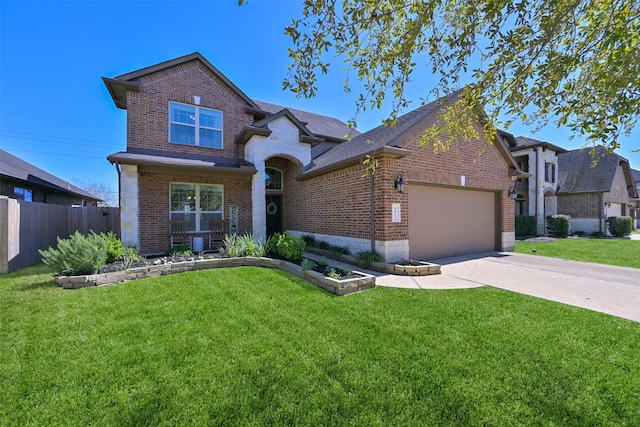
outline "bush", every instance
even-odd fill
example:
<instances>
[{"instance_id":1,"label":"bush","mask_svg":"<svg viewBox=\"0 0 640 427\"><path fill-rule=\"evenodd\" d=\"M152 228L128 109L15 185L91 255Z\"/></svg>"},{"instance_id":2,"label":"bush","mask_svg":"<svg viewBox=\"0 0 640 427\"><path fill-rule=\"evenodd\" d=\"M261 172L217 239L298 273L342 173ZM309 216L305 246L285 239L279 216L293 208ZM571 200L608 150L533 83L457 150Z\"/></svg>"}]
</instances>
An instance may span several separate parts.
<instances>
[{"instance_id":1,"label":"bush","mask_svg":"<svg viewBox=\"0 0 640 427\"><path fill-rule=\"evenodd\" d=\"M622 216L618 217L608 217L607 222L608 227L609 231L613 236L617 237L621 237L630 235L633 229L633 219L629 216Z\"/></svg>"},{"instance_id":2,"label":"bush","mask_svg":"<svg viewBox=\"0 0 640 427\"><path fill-rule=\"evenodd\" d=\"M107 258L106 262L111 263L116 261L122 259L124 253L124 249L121 242L113 232L109 232L105 234L100 234L107 240Z\"/></svg>"},{"instance_id":3,"label":"bush","mask_svg":"<svg viewBox=\"0 0 640 427\"><path fill-rule=\"evenodd\" d=\"M234 234L226 235L223 241L223 250L227 257L239 257L244 255L246 249L239 238Z\"/></svg>"},{"instance_id":4,"label":"bush","mask_svg":"<svg viewBox=\"0 0 640 427\"><path fill-rule=\"evenodd\" d=\"M296 261L302 259L302 255L306 247L304 240L303 240L288 233L280 235L277 244L277 253L286 259Z\"/></svg>"},{"instance_id":5,"label":"bush","mask_svg":"<svg viewBox=\"0 0 640 427\"><path fill-rule=\"evenodd\" d=\"M277 245L279 241L280 237L280 233L276 232L267 239L266 247L266 251L265 255L269 253L277 253Z\"/></svg>"},{"instance_id":6,"label":"bush","mask_svg":"<svg viewBox=\"0 0 640 427\"><path fill-rule=\"evenodd\" d=\"M568 236L570 232L570 228L571 218L569 215L554 215L546 217L547 223L547 229L550 235L554 237L560 238L564 238Z\"/></svg>"},{"instance_id":7,"label":"bush","mask_svg":"<svg viewBox=\"0 0 640 427\"><path fill-rule=\"evenodd\" d=\"M315 236L305 234L300 237L304 240L304 241L307 247L316 247L317 243Z\"/></svg>"},{"instance_id":8,"label":"bush","mask_svg":"<svg viewBox=\"0 0 640 427\"><path fill-rule=\"evenodd\" d=\"M43 257L43 263L55 269L57 274L78 275L95 274L106 264L107 256L108 241L106 235L98 235L92 231L89 235L82 235L77 231L67 239L56 238L58 243L56 249L39 250L40 255Z\"/></svg>"},{"instance_id":9,"label":"bush","mask_svg":"<svg viewBox=\"0 0 640 427\"><path fill-rule=\"evenodd\" d=\"M533 236L537 234L536 220L534 216L515 215L515 232L516 236Z\"/></svg>"},{"instance_id":10,"label":"bush","mask_svg":"<svg viewBox=\"0 0 640 427\"><path fill-rule=\"evenodd\" d=\"M140 257L138 253L138 248L130 246L122 248L122 254L121 258L123 262L123 267L126 269L130 268L132 264L136 261L140 260Z\"/></svg>"},{"instance_id":11,"label":"bush","mask_svg":"<svg viewBox=\"0 0 640 427\"><path fill-rule=\"evenodd\" d=\"M189 256L193 255L193 253L189 247L190 246L184 245L176 245L166 251L164 255L171 256Z\"/></svg>"},{"instance_id":12,"label":"bush","mask_svg":"<svg viewBox=\"0 0 640 427\"><path fill-rule=\"evenodd\" d=\"M243 255L261 257L265 255L267 251L266 245L262 242L254 239L253 235L251 233L247 233L235 239L239 246L239 251L243 253Z\"/></svg>"},{"instance_id":13,"label":"bush","mask_svg":"<svg viewBox=\"0 0 640 427\"><path fill-rule=\"evenodd\" d=\"M315 269L317 267L317 263L310 259L304 258L301 263L301 268L306 271Z\"/></svg>"},{"instance_id":14,"label":"bush","mask_svg":"<svg viewBox=\"0 0 640 427\"><path fill-rule=\"evenodd\" d=\"M359 265L364 268L368 267L374 262L385 262L384 257L380 254L376 252L368 251L363 252L359 252L356 256L359 261Z\"/></svg>"}]
</instances>

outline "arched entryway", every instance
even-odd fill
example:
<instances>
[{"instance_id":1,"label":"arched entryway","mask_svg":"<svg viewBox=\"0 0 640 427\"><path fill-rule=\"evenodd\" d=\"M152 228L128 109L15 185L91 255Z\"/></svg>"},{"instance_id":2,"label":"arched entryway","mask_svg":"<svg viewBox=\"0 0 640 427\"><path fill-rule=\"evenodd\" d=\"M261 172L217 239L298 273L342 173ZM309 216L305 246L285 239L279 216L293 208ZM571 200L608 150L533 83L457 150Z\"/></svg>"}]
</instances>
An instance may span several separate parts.
<instances>
[{"instance_id":1,"label":"arched entryway","mask_svg":"<svg viewBox=\"0 0 640 427\"><path fill-rule=\"evenodd\" d=\"M277 232L280 233L290 229L296 229L297 219L301 211L300 202L301 187L302 183L294 178L302 172L302 164L296 159L286 155L282 156L269 157L265 162L265 212L266 234L267 238Z\"/></svg>"}]
</instances>

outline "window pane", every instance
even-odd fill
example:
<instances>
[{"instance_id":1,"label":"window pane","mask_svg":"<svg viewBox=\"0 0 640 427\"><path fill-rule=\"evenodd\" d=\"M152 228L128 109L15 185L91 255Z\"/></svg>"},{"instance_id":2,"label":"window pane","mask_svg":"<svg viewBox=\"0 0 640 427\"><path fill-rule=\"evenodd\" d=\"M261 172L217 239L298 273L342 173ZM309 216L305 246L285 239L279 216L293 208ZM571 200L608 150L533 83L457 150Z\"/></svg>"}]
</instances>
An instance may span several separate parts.
<instances>
[{"instance_id":1,"label":"window pane","mask_svg":"<svg viewBox=\"0 0 640 427\"><path fill-rule=\"evenodd\" d=\"M201 185L200 190L200 207L201 211L209 212L222 210L222 190L220 186Z\"/></svg>"},{"instance_id":2,"label":"window pane","mask_svg":"<svg viewBox=\"0 0 640 427\"><path fill-rule=\"evenodd\" d=\"M170 141L180 143L195 145L195 127L191 127L182 125L175 124L171 124L170 129Z\"/></svg>"},{"instance_id":3,"label":"window pane","mask_svg":"<svg viewBox=\"0 0 640 427\"><path fill-rule=\"evenodd\" d=\"M24 200L27 201L31 202L32 200L32 191L30 190L24 190Z\"/></svg>"},{"instance_id":4,"label":"window pane","mask_svg":"<svg viewBox=\"0 0 640 427\"><path fill-rule=\"evenodd\" d=\"M174 103L170 103L170 122L177 122L186 124L190 124L195 126L195 107L190 106L181 104Z\"/></svg>"},{"instance_id":5,"label":"window pane","mask_svg":"<svg viewBox=\"0 0 640 427\"><path fill-rule=\"evenodd\" d=\"M170 218L173 220L185 220L185 227L186 231L196 231L196 212L191 213L179 212L172 212Z\"/></svg>"},{"instance_id":6,"label":"window pane","mask_svg":"<svg viewBox=\"0 0 640 427\"><path fill-rule=\"evenodd\" d=\"M218 148L222 148L222 143L221 138L222 134L221 131L205 129L201 128L199 134L200 136L199 145L209 147Z\"/></svg>"},{"instance_id":7,"label":"window pane","mask_svg":"<svg viewBox=\"0 0 640 427\"><path fill-rule=\"evenodd\" d=\"M222 129L222 113L218 111L204 109L200 108L199 120L200 118L199 125L202 127L217 129Z\"/></svg>"},{"instance_id":8,"label":"window pane","mask_svg":"<svg viewBox=\"0 0 640 427\"><path fill-rule=\"evenodd\" d=\"M200 227L201 231L210 231L211 229L211 220L214 219L218 220L223 219L222 216L222 212L218 212L216 213L201 213L200 216Z\"/></svg>"},{"instance_id":9,"label":"window pane","mask_svg":"<svg viewBox=\"0 0 640 427\"><path fill-rule=\"evenodd\" d=\"M196 205L195 190L195 185L191 184L171 184L171 212L195 212Z\"/></svg>"},{"instance_id":10,"label":"window pane","mask_svg":"<svg viewBox=\"0 0 640 427\"><path fill-rule=\"evenodd\" d=\"M282 175L280 171L276 169L270 168L266 168L265 173L269 176L265 181L265 188L271 190L282 190Z\"/></svg>"}]
</instances>

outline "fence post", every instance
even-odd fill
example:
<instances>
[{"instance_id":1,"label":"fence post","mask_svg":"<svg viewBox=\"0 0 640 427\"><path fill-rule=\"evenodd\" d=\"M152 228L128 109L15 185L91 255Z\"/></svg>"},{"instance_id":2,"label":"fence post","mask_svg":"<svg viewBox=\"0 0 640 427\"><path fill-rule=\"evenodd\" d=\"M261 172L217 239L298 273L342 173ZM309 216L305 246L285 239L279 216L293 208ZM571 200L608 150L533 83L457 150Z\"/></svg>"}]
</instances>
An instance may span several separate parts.
<instances>
[{"instance_id":1,"label":"fence post","mask_svg":"<svg viewBox=\"0 0 640 427\"><path fill-rule=\"evenodd\" d=\"M19 253L19 249L20 242L19 238L20 218L20 207L16 200L8 198L7 196L0 196L0 274L11 272L11 268L10 261L17 257Z\"/></svg>"}]
</instances>

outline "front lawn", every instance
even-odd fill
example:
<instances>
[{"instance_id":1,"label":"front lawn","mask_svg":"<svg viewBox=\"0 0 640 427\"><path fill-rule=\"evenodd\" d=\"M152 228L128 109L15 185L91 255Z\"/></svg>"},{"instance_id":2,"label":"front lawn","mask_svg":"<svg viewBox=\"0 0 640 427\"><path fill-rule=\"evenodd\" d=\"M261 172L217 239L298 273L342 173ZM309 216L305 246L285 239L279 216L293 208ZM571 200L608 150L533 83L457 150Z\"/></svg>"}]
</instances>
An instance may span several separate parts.
<instances>
[{"instance_id":1,"label":"front lawn","mask_svg":"<svg viewBox=\"0 0 640 427\"><path fill-rule=\"evenodd\" d=\"M640 419L640 323L488 287L468 290L434 291L381 288L339 298L283 271L250 267L189 272L112 286L65 291L56 287L47 270L40 266L0 277L0 425L70 425L128 426L149 425L354 425L359 426L492 425L635 425Z\"/></svg>"},{"instance_id":2,"label":"front lawn","mask_svg":"<svg viewBox=\"0 0 640 427\"><path fill-rule=\"evenodd\" d=\"M535 242L517 241L515 245L515 252L543 256L618 266L636 268L640 268L640 241L624 239L612 239L569 238L565 239L559 239L549 242Z\"/></svg>"}]
</instances>

